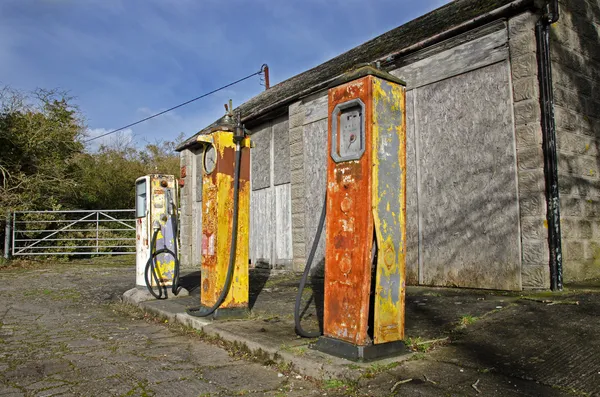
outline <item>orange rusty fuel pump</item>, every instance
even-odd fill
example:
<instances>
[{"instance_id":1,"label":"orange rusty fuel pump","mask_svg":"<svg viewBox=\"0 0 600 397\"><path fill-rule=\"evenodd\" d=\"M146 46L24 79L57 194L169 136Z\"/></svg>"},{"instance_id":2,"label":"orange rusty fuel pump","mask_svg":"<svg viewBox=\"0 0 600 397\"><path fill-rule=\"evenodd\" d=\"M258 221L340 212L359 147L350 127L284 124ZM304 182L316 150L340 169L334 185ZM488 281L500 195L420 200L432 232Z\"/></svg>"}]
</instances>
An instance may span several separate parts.
<instances>
[{"instance_id":1,"label":"orange rusty fuel pump","mask_svg":"<svg viewBox=\"0 0 600 397\"><path fill-rule=\"evenodd\" d=\"M187 309L188 314L199 317L227 318L247 316L249 297L249 252L250 152L250 139L246 136L239 113L234 123L230 105L228 112L210 132L196 138L204 147L202 187L202 256L200 294L201 306Z\"/></svg>"},{"instance_id":2,"label":"orange rusty fuel pump","mask_svg":"<svg viewBox=\"0 0 600 397\"><path fill-rule=\"evenodd\" d=\"M372 67L363 67L342 76L332 83L328 92L328 109L329 119L326 216L325 277L323 335L313 347L327 353L355 360L368 360L406 351L402 341L404 334L405 261L406 158L405 84L394 76Z\"/></svg>"}]
</instances>

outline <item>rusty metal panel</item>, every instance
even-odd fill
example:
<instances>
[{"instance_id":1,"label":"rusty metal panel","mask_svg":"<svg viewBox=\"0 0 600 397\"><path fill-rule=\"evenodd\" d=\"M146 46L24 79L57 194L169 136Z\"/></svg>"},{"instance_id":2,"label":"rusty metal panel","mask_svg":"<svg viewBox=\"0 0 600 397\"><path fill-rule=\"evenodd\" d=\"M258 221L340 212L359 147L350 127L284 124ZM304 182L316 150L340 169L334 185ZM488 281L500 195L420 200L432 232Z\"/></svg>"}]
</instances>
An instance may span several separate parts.
<instances>
[{"instance_id":1,"label":"rusty metal panel","mask_svg":"<svg viewBox=\"0 0 600 397\"><path fill-rule=\"evenodd\" d=\"M370 209L371 203L371 142L369 138L371 134L371 123L365 122L365 150L360 159L335 163L331 157L332 149L341 142L328 139L327 200L324 321L324 335L359 345L368 345L367 325L369 314L369 298L371 278L371 265L370 261L373 231L373 221ZM370 78L368 76L329 90L328 109L331 116L336 106L354 99L360 99L365 106L363 117L367 120L371 120L371 91ZM328 136L332 138L332 124L330 119ZM335 125L340 126L339 119Z\"/></svg>"},{"instance_id":2,"label":"rusty metal panel","mask_svg":"<svg viewBox=\"0 0 600 397\"><path fill-rule=\"evenodd\" d=\"M231 243L233 208L233 183L235 163L235 145L232 132L217 131L212 134L212 143L215 147L217 156L216 166L213 172L203 174L203 218L201 290L201 303L206 306L212 306L216 301L224 285L229 261L229 254ZM249 178L249 147L243 146L242 152L239 194L238 230L234 276L229 292L220 308L247 307L248 303L248 285L249 281L248 268L250 183Z\"/></svg>"},{"instance_id":3,"label":"rusty metal panel","mask_svg":"<svg viewBox=\"0 0 600 397\"><path fill-rule=\"evenodd\" d=\"M373 338L375 344L400 340L404 338L405 259L406 255L406 138L405 91L403 86L372 76L373 85L372 170L372 195L374 228L377 241L377 257L374 301L374 325Z\"/></svg>"}]
</instances>

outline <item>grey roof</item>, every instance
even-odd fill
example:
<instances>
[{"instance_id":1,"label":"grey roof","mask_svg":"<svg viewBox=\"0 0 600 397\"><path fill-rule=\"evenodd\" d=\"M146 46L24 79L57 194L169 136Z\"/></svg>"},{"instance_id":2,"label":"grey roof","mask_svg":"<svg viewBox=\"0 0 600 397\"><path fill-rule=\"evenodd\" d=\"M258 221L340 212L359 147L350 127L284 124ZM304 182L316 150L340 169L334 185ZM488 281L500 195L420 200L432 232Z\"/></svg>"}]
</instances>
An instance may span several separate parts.
<instances>
[{"instance_id":1,"label":"grey roof","mask_svg":"<svg viewBox=\"0 0 600 397\"><path fill-rule=\"evenodd\" d=\"M242 112L243 121L247 122L298 99L324 88L330 80L354 68L358 65L388 58L393 55L418 43L470 21L474 22L470 28L487 23L500 17L498 15L486 17L492 11L504 8L502 16L506 17L517 13L533 6L534 0L456 0L427 14L389 31L322 64L288 79L276 85L245 102L236 109ZM197 136L209 130L217 125L217 121L180 144L177 150L181 150L193 144ZM453 34L462 33L458 31Z\"/></svg>"}]
</instances>

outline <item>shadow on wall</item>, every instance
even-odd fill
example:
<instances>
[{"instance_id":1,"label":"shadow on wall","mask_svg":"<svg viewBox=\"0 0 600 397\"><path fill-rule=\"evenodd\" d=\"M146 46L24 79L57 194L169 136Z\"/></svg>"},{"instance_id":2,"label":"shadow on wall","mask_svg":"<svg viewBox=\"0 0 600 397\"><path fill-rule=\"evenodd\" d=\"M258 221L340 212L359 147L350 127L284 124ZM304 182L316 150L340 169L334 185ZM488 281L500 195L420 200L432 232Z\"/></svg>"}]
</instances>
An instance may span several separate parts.
<instances>
[{"instance_id":1,"label":"shadow on wall","mask_svg":"<svg viewBox=\"0 0 600 397\"><path fill-rule=\"evenodd\" d=\"M600 7L597 2L586 0L560 0L560 19L551 29L551 48L557 131L559 180L561 206L562 240L565 280L591 278L600 276L600 246L597 241L600 236L600 94L597 86L600 82L600 39L598 23L593 21L600 21Z\"/></svg>"},{"instance_id":2,"label":"shadow on wall","mask_svg":"<svg viewBox=\"0 0 600 397\"><path fill-rule=\"evenodd\" d=\"M551 44L557 128L557 139L559 143L559 178L565 260L564 274L567 279L571 270L577 271L576 262L583 263L584 273L574 275L579 276L595 271L600 273L600 249L597 242L600 223L600 181L598 175L600 167L600 92L593 89L600 80L600 38L597 27L592 21L600 21L600 6L581 0L561 0L561 20L551 29ZM589 315L598 311L598 303L594 299L581 305L542 305L534 301L522 301L505 309L506 313L491 317L477 327L476 331L458 335L452 344L452 358L460 360L462 355L492 371L559 387L567 387L574 392L596 390L591 379L583 375L588 369L596 366L596 355L570 357L570 352L579 349L590 351L590 345L581 341L592 340L597 325ZM578 24L574 29L567 29L571 35L566 46L564 31L567 17ZM573 256L573 250L586 239L585 255ZM582 65L582 54L593 58L593 64ZM589 148L579 142L584 136L593 140ZM536 197L528 195L524 201L535 206ZM563 118L566 111L577 116L571 120ZM574 52L570 47L575 42L582 47ZM502 210L502 203L494 204L494 211ZM533 210L521 202L521 211ZM545 239L546 230L541 230L541 238ZM523 256L528 255L527 247L523 247ZM585 174L591 168L596 175ZM516 340L518 344L506 343ZM561 70L568 72L558 75Z\"/></svg>"},{"instance_id":3,"label":"shadow on wall","mask_svg":"<svg viewBox=\"0 0 600 397\"><path fill-rule=\"evenodd\" d=\"M462 287L504 289L517 289L521 270L518 265L519 253L515 246L509 253L505 243L515 237L515 225L504 217L511 210L516 212L515 192L506 192L506 186L514 186L515 175L512 170L499 170L491 167L463 169L464 174L458 178L469 178L469 174L494 175L484 194L475 194L469 202L468 208L456 208L460 203L453 205L450 197L443 198L450 202L437 206L451 216L435 216L442 221L422 235L423 250L428 250L427 257L438 258L436 267L431 263L424 263L423 276L423 284L452 287ZM541 211L544 204L537 193L521 192L521 207L528 206L533 207L522 210L533 212ZM538 285L546 285L545 274L540 271ZM428 208L436 208L435 203ZM545 233L539 229L538 234Z\"/></svg>"}]
</instances>

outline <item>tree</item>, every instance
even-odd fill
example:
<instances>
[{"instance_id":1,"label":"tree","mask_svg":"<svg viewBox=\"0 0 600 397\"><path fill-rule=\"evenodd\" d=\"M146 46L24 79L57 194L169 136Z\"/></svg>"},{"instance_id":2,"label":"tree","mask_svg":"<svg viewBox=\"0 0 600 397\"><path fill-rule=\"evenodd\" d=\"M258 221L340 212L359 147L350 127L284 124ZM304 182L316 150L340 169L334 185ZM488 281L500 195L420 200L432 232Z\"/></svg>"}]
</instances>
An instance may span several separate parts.
<instances>
[{"instance_id":1,"label":"tree","mask_svg":"<svg viewBox=\"0 0 600 397\"><path fill-rule=\"evenodd\" d=\"M29 96L6 87L0 90L0 216L4 217L7 210L59 209L75 194L77 186L75 178L77 171L75 160L83 151L84 147L80 141L84 133L84 126L77 109L69 103L70 99L64 92L43 90L39 89Z\"/></svg>"},{"instance_id":2,"label":"tree","mask_svg":"<svg viewBox=\"0 0 600 397\"><path fill-rule=\"evenodd\" d=\"M112 146L101 146L96 153L84 153L78 156L76 161L79 171L76 206L81 209L114 209L133 208L135 204L135 180L144 175L157 173L177 175L179 171L179 158L174 149L178 143L170 141L164 141L148 144L142 149L138 149L122 140ZM181 135L178 139L182 139Z\"/></svg>"},{"instance_id":3,"label":"tree","mask_svg":"<svg viewBox=\"0 0 600 397\"><path fill-rule=\"evenodd\" d=\"M121 209L134 207L135 181L138 177L152 173L177 174L179 170L179 158L174 149L183 138L181 133L175 141L159 141L147 144L142 150L120 139L111 146L101 146L97 152L86 152L81 140L85 135L86 129L79 112L65 93L38 89L30 96L6 87L0 90L0 216L3 220L8 210L96 209Z\"/></svg>"}]
</instances>

